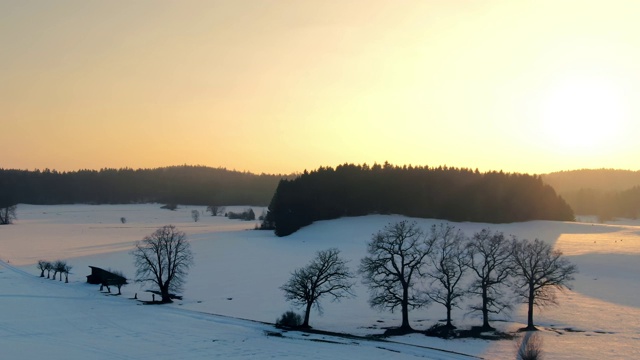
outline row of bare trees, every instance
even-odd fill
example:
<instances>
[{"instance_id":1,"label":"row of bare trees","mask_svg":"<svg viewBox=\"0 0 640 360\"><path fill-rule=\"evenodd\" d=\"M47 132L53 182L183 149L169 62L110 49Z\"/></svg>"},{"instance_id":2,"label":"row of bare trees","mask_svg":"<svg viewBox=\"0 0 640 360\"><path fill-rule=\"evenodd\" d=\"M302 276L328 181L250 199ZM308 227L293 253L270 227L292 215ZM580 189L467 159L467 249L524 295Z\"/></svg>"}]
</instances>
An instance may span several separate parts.
<instances>
[{"instance_id":1,"label":"row of bare trees","mask_svg":"<svg viewBox=\"0 0 640 360\"><path fill-rule=\"evenodd\" d=\"M483 321L482 330L492 330L489 321L491 314L498 314L512 306L510 292L523 300L528 306L528 321L526 330L535 330L533 319L534 305L542 306L555 303L554 290L565 287L577 271L576 267L544 241L522 239L485 229L468 237L459 229L449 224L434 225L427 231L420 229L415 222L402 221L389 224L374 235L368 245L368 255L362 259L358 270L370 292L369 305L380 310L401 311L402 319L400 331L412 331L409 321L409 311L435 303L443 305L446 310L446 330L453 330L452 315L453 308L460 308L461 299L473 297L479 300L470 306L470 310L481 314ZM309 327L309 315L313 307L321 311L320 298L326 296L336 300L353 295L354 275L349 269L346 261L339 256L340 251L334 248L318 252L310 264L293 272L289 281L282 286L286 299L294 304L306 308L302 327Z\"/></svg>"},{"instance_id":2,"label":"row of bare trees","mask_svg":"<svg viewBox=\"0 0 640 360\"><path fill-rule=\"evenodd\" d=\"M45 277L45 272L47 272L46 277L49 279L55 280L57 275L59 275L59 281L62 281L62 276L65 275L65 283L68 283L68 276L73 266L67 264L65 261L59 260L52 262L44 260L39 260L37 264L38 269L41 270L40 277ZM51 276L51 272L53 272L53 276Z\"/></svg>"}]
</instances>

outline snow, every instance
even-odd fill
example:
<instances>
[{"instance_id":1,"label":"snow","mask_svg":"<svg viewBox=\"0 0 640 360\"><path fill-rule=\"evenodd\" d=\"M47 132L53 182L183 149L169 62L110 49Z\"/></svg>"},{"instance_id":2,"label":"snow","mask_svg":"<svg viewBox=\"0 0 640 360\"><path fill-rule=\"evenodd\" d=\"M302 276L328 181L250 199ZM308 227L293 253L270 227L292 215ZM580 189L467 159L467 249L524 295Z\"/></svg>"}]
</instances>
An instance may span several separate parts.
<instances>
[{"instance_id":1,"label":"snow","mask_svg":"<svg viewBox=\"0 0 640 360\"><path fill-rule=\"evenodd\" d=\"M395 337L388 342L281 331L269 324L291 307L285 300L280 287L295 268L305 265L318 250L338 247L354 271L364 254L371 235L389 223L406 218L394 215L376 215L317 222L287 237L277 238L270 232L252 230L258 222L246 222L203 214L197 223L191 219L191 210L205 211L205 207L181 206L175 211L160 209L160 204L138 205L60 205L52 206L18 205L18 219L14 225L0 227L0 342L1 358L129 359L280 358L336 359L385 358L469 359L473 357L430 349L436 348L488 359L514 358L516 341L452 340L433 339L417 334ZM553 244L580 268L571 289L558 294L559 306L536 309L535 322L541 329L547 359L597 359L640 358L640 241L640 222L628 220L605 224L540 221L495 225L472 223L455 223L468 235L487 227L523 238L539 238ZM144 305L132 297L150 301L151 295L136 283L122 287L122 296L112 296L85 282L89 265L120 270L131 279L135 273L130 252L135 242L167 223L186 232L195 255L195 264L190 270L182 300L170 305ZM367 290L359 281L355 290L357 297L336 303L323 302L324 314L312 313L310 324L317 329L363 336L382 333L385 327L399 326L401 314L373 311L367 304ZM40 278L35 264L39 259L67 261L73 268L68 283ZM411 311L409 320L416 329L426 329L445 316L444 308L435 304L427 308ZM519 304L512 313L504 315L493 325L512 332L526 323L526 309ZM478 318L465 314L467 310L454 310L454 323L462 328L480 324ZM414 218L423 229L441 221ZM247 207L227 207L227 211L241 211ZM264 208L253 207L258 216Z\"/></svg>"}]
</instances>

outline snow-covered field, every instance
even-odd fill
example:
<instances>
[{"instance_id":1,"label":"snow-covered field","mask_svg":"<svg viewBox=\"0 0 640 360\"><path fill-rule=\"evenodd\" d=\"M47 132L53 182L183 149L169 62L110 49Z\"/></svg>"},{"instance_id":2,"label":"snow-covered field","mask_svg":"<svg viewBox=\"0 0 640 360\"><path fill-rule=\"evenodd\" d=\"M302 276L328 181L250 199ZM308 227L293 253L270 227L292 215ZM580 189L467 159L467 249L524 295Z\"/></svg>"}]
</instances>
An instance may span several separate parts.
<instances>
[{"instance_id":1,"label":"snow-covered field","mask_svg":"<svg viewBox=\"0 0 640 360\"><path fill-rule=\"evenodd\" d=\"M204 211L204 207L181 207L176 211L162 210L158 204L141 205L70 205L48 206L18 205L18 220L12 225L0 228L0 358L15 359L161 359L258 358L357 359L388 358L467 359L478 357L489 359L514 359L515 341L445 340L429 338L418 334L392 338L390 343L279 331L269 324L290 308L279 289L295 268L305 265L318 250L337 246L355 270L372 234L402 217L377 215L318 222L288 237L278 239L270 232L252 230L256 223L203 215L197 223L191 219L191 209ZM571 223L535 221L525 223L494 225L471 223L454 224L469 234L486 227L525 238L538 238L553 243L580 268L571 290L559 295L560 306L536 311L535 320L542 330L547 359L640 359L640 222L628 221L603 225L586 222ZM167 223L187 233L195 255L195 263L189 273L183 300L164 306L143 305L132 299L136 293L141 300L150 300L151 296L136 284L125 286L121 297L99 292L99 286L85 284L89 265L120 270L131 279L135 273L130 250L135 242ZM312 314L311 325L317 329L361 335L380 334L387 327L400 325L399 313L381 313L369 308L367 289L358 282L355 298L336 303L324 302L325 315ZM42 279L34 264L40 259L67 261L73 268L69 283ZM410 320L416 329L426 329L445 316L444 308L434 303L429 308L411 311ZM509 332L525 325L526 312L523 306L519 306L494 325ZM479 324L479 319L465 314L467 310L456 310L453 322L461 328ZM423 228L440 221L415 219ZM453 354L429 348L442 349L470 355ZM231 211L241 211L246 207L227 207ZM263 208L253 208L259 216Z\"/></svg>"}]
</instances>

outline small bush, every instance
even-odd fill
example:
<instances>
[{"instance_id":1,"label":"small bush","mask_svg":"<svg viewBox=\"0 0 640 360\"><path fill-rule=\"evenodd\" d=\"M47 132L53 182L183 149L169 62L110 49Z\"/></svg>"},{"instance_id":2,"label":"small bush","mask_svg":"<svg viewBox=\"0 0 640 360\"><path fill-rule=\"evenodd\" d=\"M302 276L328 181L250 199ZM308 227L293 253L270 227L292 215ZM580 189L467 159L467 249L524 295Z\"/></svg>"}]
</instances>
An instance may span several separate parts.
<instances>
[{"instance_id":1,"label":"small bush","mask_svg":"<svg viewBox=\"0 0 640 360\"><path fill-rule=\"evenodd\" d=\"M542 339L538 333L534 333L528 332L517 344L517 360L543 360Z\"/></svg>"},{"instance_id":2,"label":"small bush","mask_svg":"<svg viewBox=\"0 0 640 360\"><path fill-rule=\"evenodd\" d=\"M121 217L120 220L122 224L125 224L127 221L125 217Z\"/></svg>"},{"instance_id":3,"label":"small bush","mask_svg":"<svg viewBox=\"0 0 640 360\"><path fill-rule=\"evenodd\" d=\"M162 209L166 209L171 210L173 211L177 209L177 204L171 203L170 203L161 207Z\"/></svg>"},{"instance_id":4,"label":"small bush","mask_svg":"<svg viewBox=\"0 0 640 360\"><path fill-rule=\"evenodd\" d=\"M446 324L438 323L423 332L425 335L430 336L437 337L445 339L449 339L457 337L456 330L455 332L455 327L444 325Z\"/></svg>"},{"instance_id":5,"label":"small bush","mask_svg":"<svg viewBox=\"0 0 640 360\"><path fill-rule=\"evenodd\" d=\"M302 317L298 314L292 311L286 311L276 322L276 327L293 328L298 328L302 323Z\"/></svg>"}]
</instances>

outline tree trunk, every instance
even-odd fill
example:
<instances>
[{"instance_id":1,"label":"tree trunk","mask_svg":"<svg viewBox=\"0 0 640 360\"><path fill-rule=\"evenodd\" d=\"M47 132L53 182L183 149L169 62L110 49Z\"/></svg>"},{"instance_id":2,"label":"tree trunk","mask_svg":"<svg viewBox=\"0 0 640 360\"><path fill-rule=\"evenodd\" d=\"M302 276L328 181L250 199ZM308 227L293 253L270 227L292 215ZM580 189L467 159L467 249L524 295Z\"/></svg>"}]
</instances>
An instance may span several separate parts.
<instances>
[{"instance_id":1,"label":"tree trunk","mask_svg":"<svg viewBox=\"0 0 640 360\"><path fill-rule=\"evenodd\" d=\"M449 328L454 328L451 321L451 312L452 308L451 304L447 304L446 308L447 310L447 318L446 327Z\"/></svg>"},{"instance_id":2,"label":"tree trunk","mask_svg":"<svg viewBox=\"0 0 640 360\"><path fill-rule=\"evenodd\" d=\"M166 284L160 287L161 293L161 302L164 303L172 303L169 292L169 286L170 285Z\"/></svg>"},{"instance_id":3,"label":"tree trunk","mask_svg":"<svg viewBox=\"0 0 640 360\"><path fill-rule=\"evenodd\" d=\"M483 322L482 329L485 330L490 330L494 329L490 326L489 322L489 318L488 301L487 288L483 286L482 291L482 308Z\"/></svg>"},{"instance_id":4,"label":"tree trunk","mask_svg":"<svg viewBox=\"0 0 640 360\"><path fill-rule=\"evenodd\" d=\"M535 296L533 284L530 284L529 288L528 307L528 317L527 330L537 330L534 325L533 320L533 311Z\"/></svg>"},{"instance_id":5,"label":"tree trunk","mask_svg":"<svg viewBox=\"0 0 640 360\"><path fill-rule=\"evenodd\" d=\"M44 270L45 272L44 268L41 272L41 273L40 277L44 277Z\"/></svg>"},{"instance_id":6,"label":"tree trunk","mask_svg":"<svg viewBox=\"0 0 640 360\"><path fill-rule=\"evenodd\" d=\"M410 330L412 330L410 325L409 323L408 310L409 312L408 305L409 307L408 300L408 286L403 284L403 297L401 305L402 318L402 322L401 329Z\"/></svg>"},{"instance_id":7,"label":"tree trunk","mask_svg":"<svg viewBox=\"0 0 640 360\"><path fill-rule=\"evenodd\" d=\"M312 307L312 303L308 302L306 306L304 320L302 325L301 326L301 327L306 328L310 328L309 324L310 312Z\"/></svg>"}]
</instances>

